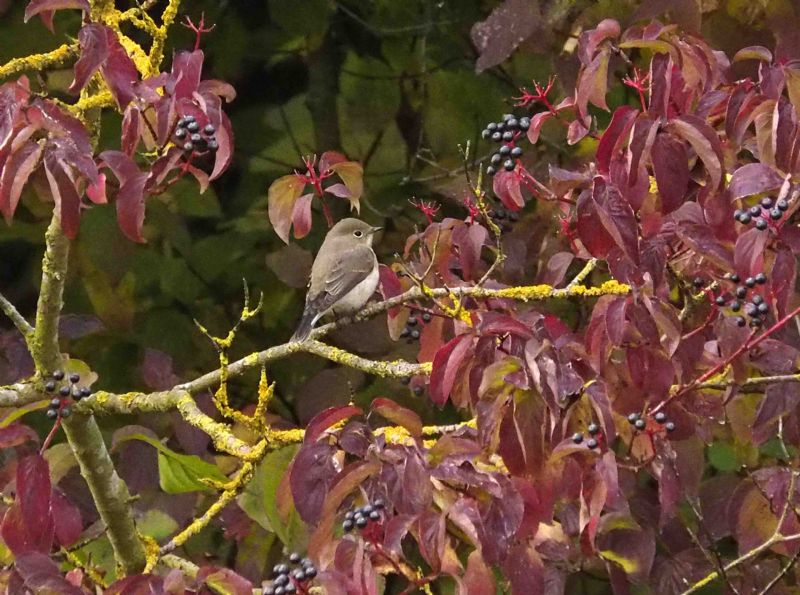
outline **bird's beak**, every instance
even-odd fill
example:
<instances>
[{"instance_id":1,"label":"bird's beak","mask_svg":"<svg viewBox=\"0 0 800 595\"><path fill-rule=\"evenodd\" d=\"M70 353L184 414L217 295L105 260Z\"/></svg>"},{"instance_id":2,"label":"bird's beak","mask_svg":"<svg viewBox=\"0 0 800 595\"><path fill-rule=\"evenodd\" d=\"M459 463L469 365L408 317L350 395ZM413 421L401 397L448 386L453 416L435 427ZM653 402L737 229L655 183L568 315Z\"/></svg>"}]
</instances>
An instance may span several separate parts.
<instances>
[{"instance_id":1,"label":"bird's beak","mask_svg":"<svg viewBox=\"0 0 800 595\"><path fill-rule=\"evenodd\" d=\"M382 227L372 227L371 230L371 234L374 234L383 229Z\"/></svg>"}]
</instances>

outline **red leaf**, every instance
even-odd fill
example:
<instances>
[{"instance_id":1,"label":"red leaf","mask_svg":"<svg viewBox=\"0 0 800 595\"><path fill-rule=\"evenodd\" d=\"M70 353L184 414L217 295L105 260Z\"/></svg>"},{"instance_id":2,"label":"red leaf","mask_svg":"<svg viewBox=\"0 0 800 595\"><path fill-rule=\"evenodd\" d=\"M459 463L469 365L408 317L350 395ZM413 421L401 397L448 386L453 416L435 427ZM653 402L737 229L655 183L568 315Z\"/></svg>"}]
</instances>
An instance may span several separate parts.
<instances>
[{"instance_id":1,"label":"red leaf","mask_svg":"<svg viewBox=\"0 0 800 595\"><path fill-rule=\"evenodd\" d=\"M145 214L144 188L148 180L148 174L141 171L131 157L119 151L105 151L99 156L103 163L109 167L119 181L120 186L116 196L116 206L118 222L123 234L133 241L144 242L141 232Z\"/></svg>"},{"instance_id":2,"label":"red leaf","mask_svg":"<svg viewBox=\"0 0 800 595\"><path fill-rule=\"evenodd\" d=\"M592 193L592 198L597 205L597 213L603 226L620 249L635 263L639 262L638 226L635 216L630 206L622 197L618 190L613 186L609 184L601 177L597 176L594 181L594 185Z\"/></svg>"},{"instance_id":3,"label":"red leaf","mask_svg":"<svg viewBox=\"0 0 800 595\"><path fill-rule=\"evenodd\" d=\"M628 184L632 186L636 183L640 169L640 165L642 158L647 162L659 127L658 123L647 115L642 115L635 120L631 133L631 139L629 144L628 163L627 171L628 175Z\"/></svg>"},{"instance_id":4,"label":"red leaf","mask_svg":"<svg viewBox=\"0 0 800 595\"><path fill-rule=\"evenodd\" d=\"M45 166L45 172L48 180L51 193L61 222L62 228L66 236L71 239L75 238L79 229L80 209L80 199L75 184L66 172L62 163L58 159L54 151L47 150L44 158Z\"/></svg>"},{"instance_id":5,"label":"red leaf","mask_svg":"<svg viewBox=\"0 0 800 595\"><path fill-rule=\"evenodd\" d=\"M95 204L107 204L106 185L107 178L106 178L105 174L99 174L96 183L91 183L87 186L86 193L87 197Z\"/></svg>"},{"instance_id":6,"label":"red leaf","mask_svg":"<svg viewBox=\"0 0 800 595\"><path fill-rule=\"evenodd\" d=\"M608 173L612 156L618 152L619 145L623 142L635 119L639 112L631 106L624 105L616 109L613 114L611 121L599 141L596 156L598 172L604 174Z\"/></svg>"},{"instance_id":7,"label":"red leaf","mask_svg":"<svg viewBox=\"0 0 800 595\"><path fill-rule=\"evenodd\" d=\"M52 510L55 526L55 535L60 545L67 547L76 542L80 536L83 528L82 518L79 510L76 505L69 501L65 495L59 490L55 489L52 494Z\"/></svg>"},{"instance_id":8,"label":"red leaf","mask_svg":"<svg viewBox=\"0 0 800 595\"><path fill-rule=\"evenodd\" d=\"M0 210L8 223L10 222L17 206L23 189L33 171L39 166L43 148L39 143L29 140L24 145L9 156L2 168L2 173L0 177Z\"/></svg>"},{"instance_id":9,"label":"red leaf","mask_svg":"<svg viewBox=\"0 0 800 595\"><path fill-rule=\"evenodd\" d=\"M133 105L129 105L125 111L122 125L121 146L122 151L132 157L134 153L141 137L142 119L142 115L138 108Z\"/></svg>"},{"instance_id":10,"label":"red leaf","mask_svg":"<svg viewBox=\"0 0 800 595\"><path fill-rule=\"evenodd\" d=\"M371 405L371 411L377 413L388 420L396 424L405 428L415 438L420 438L422 434L422 422L419 416L413 411L399 405L393 401L385 398L376 398Z\"/></svg>"},{"instance_id":11,"label":"red leaf","mask_svg":"<svg viewBox=\"0 0 800 595\"><path fill-rule=\"evenodd\" d=\"M654 173L661 199L661 213L667 214L679 208L685 200L690 178L688 155L684 143L671 134L663 132L656 137L652 150L652 158Z\"/></svg>"},{"instance_id":12,"label":"red leaf","mask_svg":"<svg viewBox=\"0 0 800 595\"><path fill-rule=\"evenodd\" d=\"M333 165L343 162L348 161L345 155L336 151L326 151L321 156L319 162L319 172L326 172L330 170Z\"/></svg>"},{"instance_id":13,"label":"red leaf","mask_svg":"<svg viewBox=\"0 0 800 595\"><path fill-rule=\"evenodd\" d=\"M462 589L459 593L465 595L495 595L497 590L492 572L483 560L483 556L480 551L474 550L467 559L467 570L464 574Z\"/></svg>"},{"instance_id":14,"label":"red leaf","mask_svg":"<svg viewBox=\"0 0 800 595\"><path fill-rule=\"evenodd\" d=\"M80 9L89 15L90 9L89 0L31 0L25 9L24 22L28 22L32 17L43 12L47 12L64 9Z\"/></svg>"},{"instance_id":15,"label":"red leaf","mask_svg":"<svg viewBox=\"0 0 800 595\"><path fill-rule=\"evenodd\" d=\"M785 246L779 246L776 251L775 259L770 277L770 281L773 293L775 297L775 304L779 316L785 316L788 312L791 300L795 294L796 270L796 260L789 248Z\"/></svg>"},{"instance_id":16,"label":"red leaf","mask_svg":"<svg viewBox=\"0 0 800 595\"><path fill-rule=\"evenodd\" d=\"M684 115L670 121L667 126L676 134L687 140L704 164L710 178L712 188L718 188L723 181L723 161L721 144L716 132L701 119L691 115Z\"/></svg>"},{"instance_id":17,"label":"red leaf","mask_svg":"<svg viewBox=\"0 0 800 595\"><path fill-rule=\"evenodd\" d=\"M494 176L493 183L493 190L505 207L516 212L526 205L521 191L519 179L515 172L500 171Z\"/></svg>"},{"instance_id":18,"label":"red leaf","mask_svg":"<svg viewBox=\"0 0 800 595\"><path fill-rule=\"evenodd\" d=\"M118 40L117 34L109 27L96 23L90 23L82 28L79 34L79 41L81 48L81 55L75 66L75 78L68 91L76 94L87 84L94 73L100 69L119 107L124 107L134 98L133 85L139 80L139 74L134 63Z\"/></svg>"},{"instance_id":19,"label":"red leaf","mask_svg":"<svg viewBox=\"0 0 800 595\"><path fill-rule=\"evenodd\" d=\"M338 422L363 413L361 408L353 406L338 406L328 408L319 413L311 420L307 426L304 437L304 444L310 444L315 442L320 435Z\"/></svg>"},{"instance_id":20,"label":"red leaf","mask_svg":"<svg viewBox=\"0 0 800 595\"><path fill-rule=\"evenodd\" d=\"M174 55L171 73L171 79L166 88L168 93L178 99L189 98L197 91L200 83L201 76L204 59L204 55L202 50L196 50L194 51L179 51Z\"/></svg>"},{"instance_id":21,"label":"red leaf","mask_svg":"<svg viewBox=\"0 0 800 595\"><path fill-rule=\"evenodd\" d=\"M234 137L232 127L226 114L220 112L220 120L216 130L215 137L219 146L215 156L215 165L209 179L212 181L219 177L228 167L232 161L234 144Z\"/></svg>"},{"instance_id":22,"label":"red leaf","mask_svg":"<svg viewBox=\"0 0 800 595\"><path fill-rule=\"evenodd\" d=\"M542 16L537 5L526 0L507 0L495 8L485 20L477 23L472 27L471 38L480 55L475 66L478 73L499 64L508 58L518 46L542 28Z\"/></svg>"},{"instance_id":23,"label":"red leaf","mask_svg":"<svg viewBox=\"0 0 800 595\"><path fill-rule=\"evenodd\" d=\"M109 57L109 29L98 23L91 23L86 25L79 31L78 38L81 50L80 55L74 66L74 79L69 88L69 93L77 93L84 88L94 74Z\"/></svg>"},{"instance_id":24,"label":"red leaf","mask_svg":"<svg viewBox=\"0 0 800 595\"><path fill-rule=\"evenodd\" d=\"M17 555L15 559L15 568L24 581L27 588L26 592L39 593L51 593L61 595L84 595L84 591L71 583L61 575L58 565L48 556L43 553L35 552L27 552L21 555Z\"/></svg>"},{"instance_id":25,"label":"red leaf","mask_svg":"<svg viewBox=\"0 0 800 595\"><path fill-rule=\"evenodd\" d=\"M654 117L666 117L668 114L668 108L670 99L672 78L671 74L673 66L672 60L669 54L658 53L654 55L651 61L649 76L651 83L649 109L649 113Z\"/></svg>"},{"instance_id":26,"label":"red leaf","mask_svg":"<svg viewBox=\"0 0 800 595\"><path fill-rule=\"evenodd\" d=\"M294 237L298 239L305 237L310 232L312 221L311 206L314 195L311 192L298 198L294 205L292 213L292 222L294 230Z\"/></svg>"},{"instance_id":27,"label":"red leaf","mask_svg":"<svg viewBox=\"0 0 800 595\"><path fill-rule=\"evenodd\" d=\"M602 51L595 56L591 63L582 70L579 77L576 89L576 105L579 115L583 117L587 115L587 104L591 103L601 109L608 110L606 99L608 80L609 51Z\"/></svg>"},{"instance_id":28,"label":"red leaf","mask_svg":"<svg viewBox=\"0 0 800 595\"><path fill-rule=\"evenodd\" d=\"M452 229L452 245L457 248L457 252L462 272L462 276L465 281L471 280L480 261L481 252L484 244L488 238L488 231L481 225L476 223L472 225L463 224L457 226Z\"/></svg>"},{"instance_id":29,"label":"red leaf","mask_svg":"<svg viewBox=\"0 0 800 595\"><path fill-rule=\"evenodd\" d=\"M736 242L734 249L734 262L735 270L739 271L743 276L747 276L754 275L763 270L764 254L768 238L768 234L754 228L746 231L740 235Z\"/></svg>"},{"instance_id":30,"label":"red leaf","mask_svg":"<svg viewBox=\"0 0 800 595\"><path fill-rule=\"evenodd\" d=\"M24 443L30 441L38 442L38 435L31 427L17 423L13 423L0 429L0 448L10 448Z\"/></svg>"},{"instance_id":31,"label":"red leaf","mask_svg":"<svg viewBox=\"0 0 800 595\"><path fill-rule=\"evenodd\" d=\"M473 337L467 333L454 338L438 350L433 360L430 381L430 395L433 402L441 407L446 403L455 382L457 373L463 361L473 346Z\"/></svg>"},{"instance_id":32,"label":"red leaf","mask_svg":"<svg viewBox=\"0 0 800 595\"><path fill-rule=\"evenodd\" d=\"M148 574L139 574L126 577L115 582L105 591L106 595L163 595L164 591L163 586L163 580L160 576Z\"/></svg>"},{"instance_id":33,"label":"red leaf","mask_svg":"<svg viewBox=\"0 0 800 595\"><path fill-rule=\"evenodd\" d=\"M381 263L379 267L380 283L379 288L384 300L397 296L403 293L403 288L397 275L391 268ZM400 307L396 307L389 310L389 318L395 318L400 310Z\"/></svg>"},{"instance_id":34,"label":"red leaf","mask_svg":"<svg viewBox=\"0 0 800 595\"><path fill-rule=\"evenodd\" d=\"M253 591L253 587L252 583L232 570L227 568L213 567L203 567L198 572L197 579L199 583L204 584L210 587L216 592L221 592L233 595L250 595Z\"/></svg>"},{"instance_id":35,"label":"red leaf","mask_svg":"<svg viewBox=\"0 0 800 595\"><path fill-rule=\"evenodd\" d=\"M531 117L531 123L527 133L528 140L533 144L537 142L544 124L548 120L556 115L549 111L544 111L538 113Z\"/></svg>"},{"instance_id":36,"label":"red leaf","mask_svg":"<svg viewBox=\"0 0 800 595\"><path fill-rule=\"evenodd\" d=\"M597 49L602 42L608 39L615 38L620 35L620 25L615 19L604 19L593 29L588 30L581 34L578 41L578 56L582 64L587 65L594 59Z\"/></svg>"},{"instance_id":37,"label":"red leaf","mask_svg":"<svg viewBox=\"0 0 800 595\"><path fill-rule=\"evenodd\" d=\"M53 542L54 532L54 523L51 511L51 488L48 465L41 455L35 454L22 459L17 466L16 475L16 500L6 512L0 531L8 547L16 554L30 551L49 552Z\"/></svg>"},{"instance_id":38,"label":"red leaf","mask_svg":"<svg viewBox=\"0 0 800 595\"><path fill-rule=\"evenodd\" d=\"M291 227L294 205L300 196L305 185L305 181L296 175L292 174L278 178L270 186L268 192L268 213L270 221L277 234L285 243L289 244L289 232Z\"/></svg>"},{"instance_id":39,"label":"red leaf","mask_svg":"<svg viewBox=\"0 0 800 595\"><path fill-rule=\"evenodd\" d=\"M289 482L296 509L302 519L307 523L313 525L318 522L322 513L324 503L330 487L337 475L337 470L333 460L336 449L324 441L304 443L292 463L289 478Z\"/></svg>"}]
</instances>

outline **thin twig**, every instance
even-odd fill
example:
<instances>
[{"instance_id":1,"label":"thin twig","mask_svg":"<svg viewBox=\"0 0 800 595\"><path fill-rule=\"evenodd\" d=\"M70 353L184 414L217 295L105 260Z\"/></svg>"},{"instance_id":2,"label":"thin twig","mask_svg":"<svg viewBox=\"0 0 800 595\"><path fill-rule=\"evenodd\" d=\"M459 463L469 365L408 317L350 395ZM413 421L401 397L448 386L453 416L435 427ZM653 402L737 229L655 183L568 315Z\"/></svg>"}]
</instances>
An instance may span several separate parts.
<instances>
[{"instance_id":1,"label":"thin twig","mask_svg":"<svg viewBox=\"0 0 800 595\"><path fill-rule=\"evenodd\" d=\"M0 309L4 312L27 341L34 334L34 327L24 318L10 301L0 292Z\"/></svg>"}]
</instances>

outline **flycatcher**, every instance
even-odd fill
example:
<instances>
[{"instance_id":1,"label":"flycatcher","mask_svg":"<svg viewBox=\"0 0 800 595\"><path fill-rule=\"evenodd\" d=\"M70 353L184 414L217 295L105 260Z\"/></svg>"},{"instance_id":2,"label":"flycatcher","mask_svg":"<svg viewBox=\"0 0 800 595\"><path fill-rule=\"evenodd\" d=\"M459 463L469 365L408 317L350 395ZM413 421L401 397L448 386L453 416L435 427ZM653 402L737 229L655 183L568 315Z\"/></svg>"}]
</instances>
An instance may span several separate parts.
<instances>
[{"instance_id":1,"label":"flycatcher","mask_svg":"<svg viewBox=\"0 0 800 595\"><path fill-rule=\"evenodd\" d=\"M330 311L336 316L353 313L363 307L376 290L379 280L378 262L372 247L374 233L381 229L354 218L348 218L340 221L330 229L313 263L304 310L301 320L292 338L293 341L303 341L307 339L317 321Z\"/></svg>"}]
</instances>

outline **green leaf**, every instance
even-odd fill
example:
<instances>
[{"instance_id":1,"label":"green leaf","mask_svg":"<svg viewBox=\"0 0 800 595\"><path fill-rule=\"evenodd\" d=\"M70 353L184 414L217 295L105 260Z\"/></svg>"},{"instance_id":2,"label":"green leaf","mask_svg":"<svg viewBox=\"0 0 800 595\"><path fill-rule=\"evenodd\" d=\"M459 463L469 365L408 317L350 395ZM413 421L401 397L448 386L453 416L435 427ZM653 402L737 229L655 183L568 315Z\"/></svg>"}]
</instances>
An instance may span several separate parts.
<instances>
[{"instance_id":1,"label":"green leaf","mask_svg":"<svg viewBox=\"0 0 800 595\"><path fill-rule=\"evenodd\" d=\"M256 522L265 529L275 533L287 548L296 547L305 537L305 527L293 506L288 512L279 510L278 493L282 480L299 447L298 445L290 445L269 453L258 465L251 480L238 499L239 506Z\"/></svg>"},{"instance_id":2,"label":"green leaf","mask_svg":"<svg viewBox=\"0 0 800 595\"><path fill-rule=\"evenodd\" d=\"M156 440L142 434L133 434L122 438L118 441L139 440L149 444L158 450L158 461L160 486L163 491L170 494L174 494L198 491L215 491L203 480L212 480L218 482L227 482L228 478L214 465L205 461L194 455L185 455L174 452Z\"/></svg>"},{"instance_id":3,"label":"green leaf","mask_svg":"<svg viewBox=\"0 0 800 595\"><path fill-rule=\"evenodd\" d=\"M151 509L146 511L143 515L137 522L137 528L139 532L152 538L158 541L164 540L178 530L178 524L173 518L161 510L155 509Z\"/></svg>"},{"instance_id":4,"label":"green leaf","mask_svg":"<svg viewBox=\"0 0 800 595\"><path fill-rule=\"evenodd\" d=\"M714 442L708 447L707 454L710 464L720 472L734 472L739 466L736 455L735 449L730 444L723 442Z\"/></svg>"}]
</instances>

